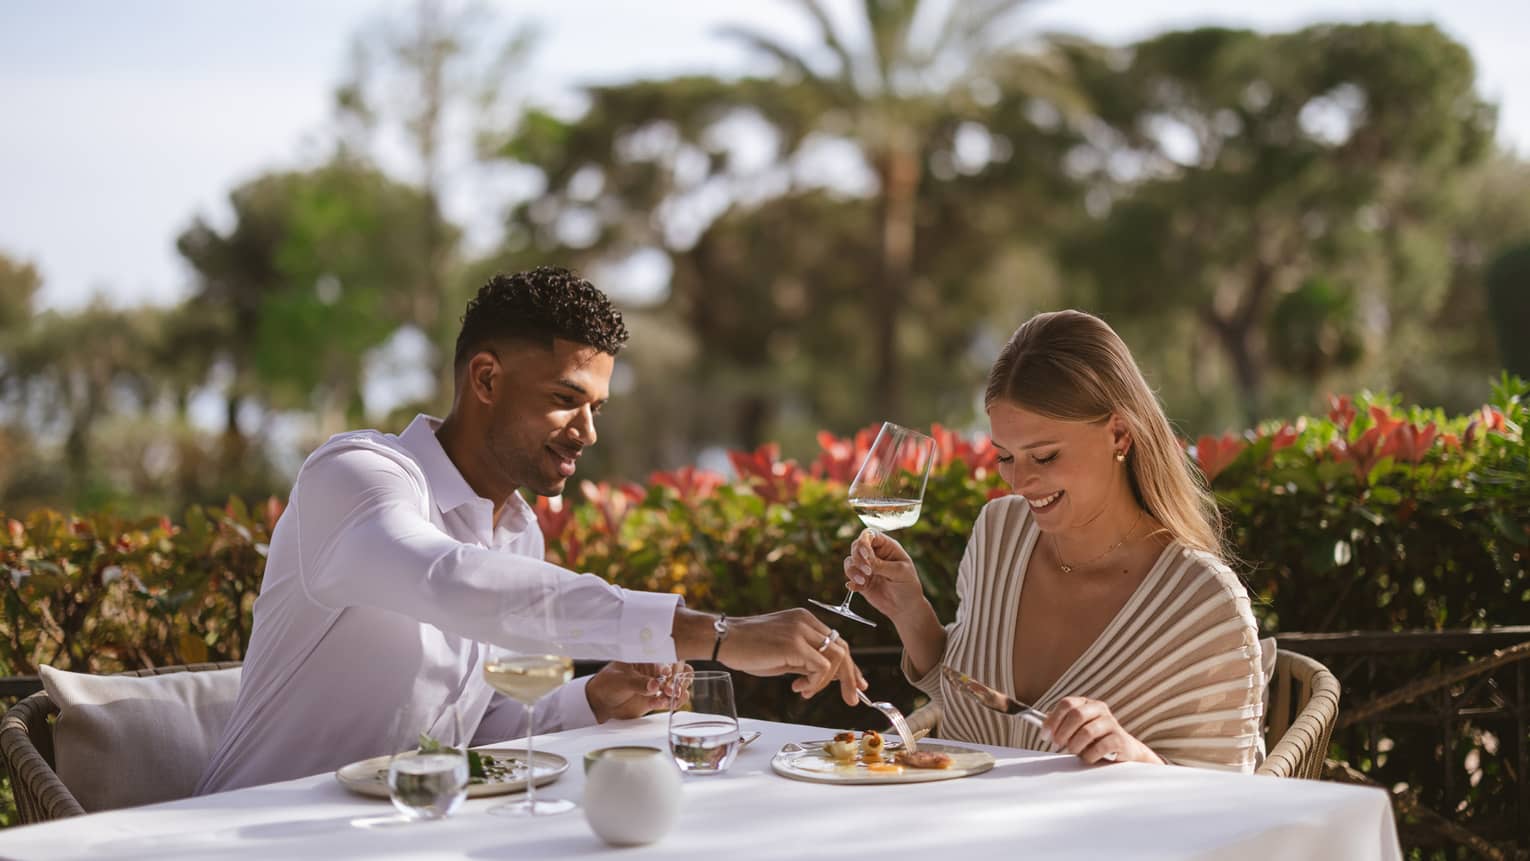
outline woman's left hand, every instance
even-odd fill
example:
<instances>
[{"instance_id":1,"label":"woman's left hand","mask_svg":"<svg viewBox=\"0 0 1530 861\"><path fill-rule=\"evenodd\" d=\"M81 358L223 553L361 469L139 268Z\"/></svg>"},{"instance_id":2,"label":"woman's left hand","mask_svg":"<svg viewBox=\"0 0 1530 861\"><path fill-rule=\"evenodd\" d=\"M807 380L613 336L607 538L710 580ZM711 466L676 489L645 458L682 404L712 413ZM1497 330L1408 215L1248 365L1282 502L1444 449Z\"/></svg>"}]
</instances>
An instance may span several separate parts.
<instances>
[{"instance_id":1,"label":"woman's left hand","mask_svg":"<svg viewBox=\"0 0 1530 861\"><path fill-rule=\"evenodd\" d=\"M1165 763L1157 754L1122 728L1105 702L1081 697L1065 697L1050 708L1042 729L1043 736L1060 748L1079 756L1087 765L1109 760L1109 755L1114 753L1117 761L1129 761L1159 764Z\"/></svg>"}]
</instances>

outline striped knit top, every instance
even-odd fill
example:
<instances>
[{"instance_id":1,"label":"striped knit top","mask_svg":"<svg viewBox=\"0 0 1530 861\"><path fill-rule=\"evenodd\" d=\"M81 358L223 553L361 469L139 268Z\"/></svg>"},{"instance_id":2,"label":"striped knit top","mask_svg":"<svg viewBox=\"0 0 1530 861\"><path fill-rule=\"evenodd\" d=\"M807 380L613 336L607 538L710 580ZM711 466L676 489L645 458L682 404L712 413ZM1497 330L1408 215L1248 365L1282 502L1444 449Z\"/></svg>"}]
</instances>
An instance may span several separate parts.
<instances>
[{"instance_id":1,"label":"striped knit top","mask_svg":"<svg viewBox=\"0 0 1530 861\"><path fill-rule=\"evenodd\" d=\"M1148 575L1100 635L1033 705L1045 712L1065 696L1082 696L1106 702L1123 728L1170 763L1252 772L1261 749L1262 694L1265 684L1256 625L1245 588L1229 568L1215 557L1171 542L1162 552ZM943 663L1014 696L1013 650L1019 602L1030 557L1041 533L1022 497L1006 496L987 504L979 516L957 575L958 605L955 621L948 625ZM955 691L947 691L938 666L917 678L905 651L902 671L939 708L940 736L954 740L1057 752L1031 724L984 709Z\"/></svg>"}]
</instances>

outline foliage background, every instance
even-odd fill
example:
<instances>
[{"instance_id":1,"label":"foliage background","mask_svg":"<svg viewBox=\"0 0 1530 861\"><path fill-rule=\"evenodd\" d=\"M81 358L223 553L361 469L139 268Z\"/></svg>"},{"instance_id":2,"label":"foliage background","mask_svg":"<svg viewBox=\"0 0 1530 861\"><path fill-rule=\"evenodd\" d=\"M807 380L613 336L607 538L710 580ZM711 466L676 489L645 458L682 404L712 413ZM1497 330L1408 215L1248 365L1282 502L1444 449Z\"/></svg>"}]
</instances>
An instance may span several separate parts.
<instances>
[{"instance_id":1,"label":"foliage background","mask_svg":"<svg viewBox=\"0 0 1530 861\"><path fill-rule=\"evenodd\" d=\"M1459 413L1489 397L1485 379L1521 365L1511 333L1530 329L1521 249L1530 238L1530 166L1494 144L1495 108L1480 93L1470 52L1435 26L1384 21L1314 25L1282 32L1194 26L1115 46L1035 29L1026 3L804 2L790 11L810 36L802 45L736 28L716 35L757 58L748 77L692 75L591 84L571 103L545 104L522 79L538 39L522 20L477 5L421 0L358 26L349 64L333 91L333 115L302 162L257 174L227 191L228 213L188 212L175 244L190 282L179 305L45 310L37 301L46 273L0 246L0 507L16 515L40 507L141 516L284 493L303 454L332 432L368 425L396 431L418 410L444 411L452 389L446 363L461 307L489 272L552 262L578 267L617 297L636 335L621 359L600 445L581 464L596 482L699 463L726 473L726 451L779 443L785 458L813 458L818 430L846 435L873 419L978 430L978 384L1004 338L1032 312L1073 305L1103 315L1123 334L1185 434L1195 436L1325 408L1316 393L1370 388ZM495 242L470 242L441 202L466 192L502 218ZM519 183L462 187L453 159Z\"/></svg>"},{"instance_id":2,"label":"foliage background","mask_svg":"<svg viewBox=\"0 0 1530 861\"><path fill-rule=\"evenodd\" d=\"M1255 611L1268 632L1471 628L1519 624L1530 614L1530 395L1530 383L1504 375L1491 403L1462 416L1398 404L1393 396L1334 397L1328 414L1268 423L1239 435L1204 436L1187 446L1187 455L1210 481L1228 520L1231 551L1255 598ZM66 516L39 509L22 520L7 518L0 539L0 674L32 674L40 664L91 672L210 660L238 660L243 654L269 536L283 506L274 498L252 509L235 498L220 508L190 507L178 525L165 518L125 519L109 515ZM536 498L534 506L552 560L632 588L681 593L690 605L740 615L805 604L808 598L843 594L842 560L859 529L846 503L846 487L876 432L869 427L845 439L821 433L819 456L807 465L781 459L776 444L730 453L737 480L693 467L651 474L646 484L581 481L579 498ZM1517 741L1470 719L1453 729L1450 753L1432 743L1434 728L1401 727L1352 747L1336 740L1333 752L1383 781L1421 788L1425 801L1467 823L1514 821ZM1006 489L997 477L991 444L934 426L940 458L929 482L921 520L898 536L913 557L941 619L955 617L954 572L979 509ZM745 714L824 725L856 725L865 718L828 695L802 702L780 680L739 678L739 698ZM866 665L879 694L912 711L918 700L885 651L898 644L891 624L842 630L861 654L885 653ZM1461 770L1463 789L1448 797L1437 776L1443 765ZM1406 672L1441 670L1436 657Z\"/></svg>"}]
</instances>

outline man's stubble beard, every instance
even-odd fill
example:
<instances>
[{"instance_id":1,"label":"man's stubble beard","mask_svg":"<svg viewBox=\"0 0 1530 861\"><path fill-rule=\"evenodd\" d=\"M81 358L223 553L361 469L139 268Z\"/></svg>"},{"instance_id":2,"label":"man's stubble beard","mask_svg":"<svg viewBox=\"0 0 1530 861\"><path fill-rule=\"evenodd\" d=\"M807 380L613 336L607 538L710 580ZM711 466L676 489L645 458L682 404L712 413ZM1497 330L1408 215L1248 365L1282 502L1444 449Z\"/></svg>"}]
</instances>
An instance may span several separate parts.
<instances>
[{"instance_id":1,"label":"man's stubble beard","mask_svg":"<svg viewBox=\"0 0 1530 861\"><path fill-rule=\"evenodd\" d=\"M486 430L485 445L495 467L514 489L525 488L540 496L559 496L563 491L566 481L559 481L554 488L544 484L545 480L537 466L543 446L538 445L530 451L498 433L492 423Z\"/></svg>"}]
</instances>

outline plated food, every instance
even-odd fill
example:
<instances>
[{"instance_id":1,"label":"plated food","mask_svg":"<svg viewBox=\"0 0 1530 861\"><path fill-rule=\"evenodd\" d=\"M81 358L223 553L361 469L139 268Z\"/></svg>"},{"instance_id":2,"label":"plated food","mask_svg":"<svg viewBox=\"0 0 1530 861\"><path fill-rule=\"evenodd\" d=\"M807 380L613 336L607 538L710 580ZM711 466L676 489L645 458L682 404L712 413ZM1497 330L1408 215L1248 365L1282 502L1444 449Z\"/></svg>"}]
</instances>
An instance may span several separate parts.
<instances>
[{"instance_id":1,"label":"plated food","mask_svg":"<svg viewBox=\"0 0 1530 861\"><path fill-rule=\"evenodd\" d=\"M477 762L477 768L472 767L467 792L469 798L504 794L525 789L528 777L527 754L525 750L475 748L469 753ZM387 778L390 756L382 756L354 762L335 771L336 779L348 789L361 794L385 799L389 797ZM568 760L551 752L536 751L535 781L539 787L557 780L568 768Z\"/></svg>"},{"instance_id":2,"label":"plated food","mask_svg":"<svg viewBox=\"0 0 1530 861\"><path fill-rule=\"evenodd\" d=\"M861 784L926 782L967 776L989 770L994 764L993 756L984 751L940 743L921 742L917 752L904 751L900 742L889 742L878 732L869 730L861 733L841 732L829 740L787 744L772 760L772 769L784 777L815 782Z\"/></svg>"}]
</instances>

